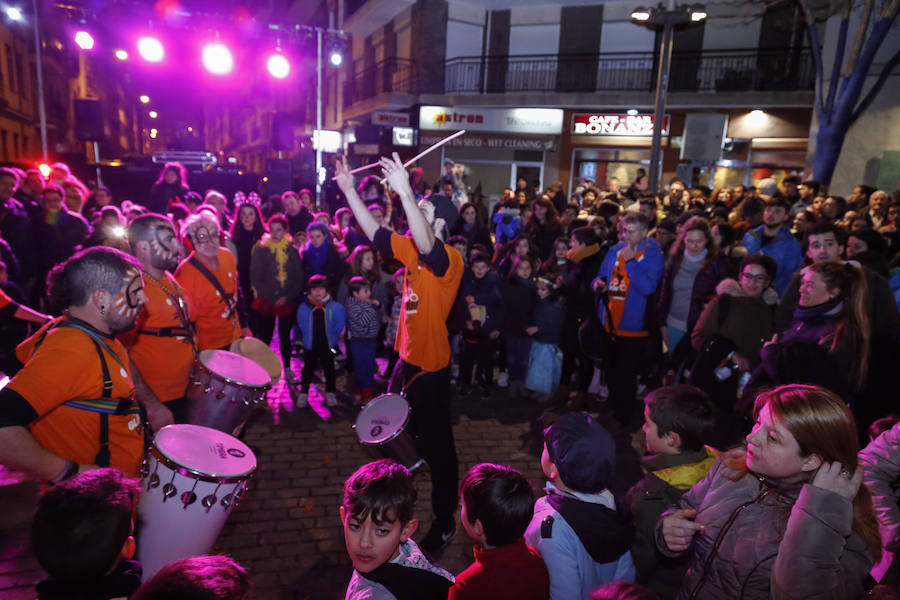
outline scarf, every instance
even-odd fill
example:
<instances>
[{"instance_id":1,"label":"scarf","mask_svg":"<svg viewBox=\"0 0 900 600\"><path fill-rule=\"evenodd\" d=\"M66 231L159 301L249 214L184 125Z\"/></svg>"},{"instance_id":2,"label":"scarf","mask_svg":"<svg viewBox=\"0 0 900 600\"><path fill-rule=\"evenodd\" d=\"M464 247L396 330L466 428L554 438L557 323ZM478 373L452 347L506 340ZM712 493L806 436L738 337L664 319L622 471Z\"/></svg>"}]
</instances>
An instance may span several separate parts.
<instances>
[{"instance_id":1,"label":"scarf","mask_svg":"<svg viewBox=\"0 0 900 600\"><path fill-rule=\"evenodd\" d=\"M44 220L46 225L54 226L58 224L62 211L55 211L47 210L44 214Z\"/></svg>"},{"instance_id":2,"label":"scarf","mask_svg":"<svg viewBox=\"0 0 900 600\"><path fill-rule=\"evenodd\" d=\"M312 274L323 274L327 259L329 244L327 237L320 247L315 247L308 241L304 248L304 256L307 260Z\"/></svg>"},{"instance_id":3,"label":"scarf","mask_svg":"<svg viewBox=\"0 0 900 600\"><path fill-rule=\"evenodd\" d=\"M586 258L598 253L601 249L600 244L596 243L579 249L569 249L566 254L567 259L577 264Z\"/></svg>"},{"instance_id":4,"label":"scarf","mask_svg":"<svg viewBox=\"0 0 900 600\"><path fill-rule=\"evenodd\" d=\"M798 306L795 310L793 315L795 320L804 321L822 317L830 317L839 313L843 305L843 300L838 296L827 301L811 307Z\"/></svg>"},{"instance_id":5,"label":"scarf","mask_svg":"<svg viewBox=\"0 0 900 600\"><path fill-rule=\"evenodd\" d=\"M266 237L261 245L274 254L276 265L276 278L283 289L287 283L287 272L286 268L288 259L288 255L287 250L292 241L290 237L285 235L280 242L276 242L270 237Z\"/></svg>"}]
</instances>

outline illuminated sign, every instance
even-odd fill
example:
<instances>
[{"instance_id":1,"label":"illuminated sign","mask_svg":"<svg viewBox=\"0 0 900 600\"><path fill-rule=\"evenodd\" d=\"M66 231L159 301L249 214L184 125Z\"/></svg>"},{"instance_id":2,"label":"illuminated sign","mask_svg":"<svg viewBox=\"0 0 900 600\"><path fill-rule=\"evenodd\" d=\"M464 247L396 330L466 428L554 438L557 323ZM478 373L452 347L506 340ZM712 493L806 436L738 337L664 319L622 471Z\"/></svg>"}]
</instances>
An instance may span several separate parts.
<instances>
[{"instance_id":1,"label":"illuminated sign","mask_svg":"<svg viewBox=\"0 0 900 600\"><path fill-rule=\"evenodd\" d=\"M449 131L464 129L472 131L540 134L558 134L562 132L563 120L563 113L562 109L515 108L511 109L428 106L421 106L419 117L419 129Z\"/></svg>"},{"instance_id":2,"label":"illuminated sign","mask_svg":"<svg viewBox=\"0 0 900 600\"><path fill-rule=\"evenodd\" d=\"M572 134L577 135L597 135L602 136L606 135L627 136L653 136L654 114L640 114L634 115L616 114L579 113L573 115ZM665 114L662 135L668 135L669 129L670 116Z\"/></svg>"},{"instance_id":3,"label":"illuminated sign","mask_svg":"<svg viewBox=\"0 0 900 600\"><path fill-rule=\"evenodd\" d=\"M405 127L410 125L410 118L409 114L396 112L382 111L375 111L372 115L372 124L386 126L403 126Z\"/></svg>"},{"instance_id":4,"label":"illuminated sign","mask_svg":"<svg viewBox=\"0 0 900 600\"><path fill-rule=\"evenodd\" d=\"M414 146L414 132L413 128L407 127L393 127L392 132L392 141L394 146Z\"/></svg>"}]
</instances>

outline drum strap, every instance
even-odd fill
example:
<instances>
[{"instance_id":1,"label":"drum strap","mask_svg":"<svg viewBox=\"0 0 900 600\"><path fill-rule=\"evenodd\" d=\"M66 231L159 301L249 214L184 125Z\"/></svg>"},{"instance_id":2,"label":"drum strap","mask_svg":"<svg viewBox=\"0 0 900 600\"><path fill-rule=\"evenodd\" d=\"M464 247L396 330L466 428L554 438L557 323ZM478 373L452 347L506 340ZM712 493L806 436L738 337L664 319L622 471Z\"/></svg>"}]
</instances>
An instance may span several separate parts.
<instances>
[{"instance_id":1,"label":"drum strap","mask_svg":"<svg viewBox=\"0 0 900 600\"><path fill-rule=\"evenodd\" d=\"M138 334L160 337L183 337L188 338L193 335L191 331L184 327L163 327L157 328L150 327L146 327L139 329Z\"/></svg>"},{"instance_id":2,"label":"drum strap","mask_svg":"<svg viewBox=\"0 0 900 600\"><path fill-rule=\"evenodd\" d=\"M189 263L195 267L212 285L219 294L221 301L228 307L228 317L233 317L236 312L236 302L233 296L226 293L222 285L212 272L193 254L189 259Z\"/></svg>"},{"instance_id":3,"label":"drum strap","mask_svg":"<svg viewBox=\"0 0 900 600\"><path fill-rule=\"evenodd\" d=\"M169 272L165 271L166 282L170 285L171 289L148 273L143 269L143 275L160 288L174 305L176 309L178 317L182 324L181 328L177 327L155 328L146 327L139 329L138 334L151 335L162 337L186 337L190 343L195 357L198 353L194 337L195 331L194 325L189 318L187 303L181 293L177 282Z\"/></svg>"}]
</instances>

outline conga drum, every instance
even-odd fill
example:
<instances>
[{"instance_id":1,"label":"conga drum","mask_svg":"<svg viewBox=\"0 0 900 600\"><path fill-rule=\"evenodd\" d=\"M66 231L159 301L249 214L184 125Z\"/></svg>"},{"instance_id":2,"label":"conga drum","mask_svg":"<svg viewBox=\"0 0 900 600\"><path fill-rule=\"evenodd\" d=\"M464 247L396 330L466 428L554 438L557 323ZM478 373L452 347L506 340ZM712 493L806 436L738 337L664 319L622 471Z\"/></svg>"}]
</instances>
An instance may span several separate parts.
<instances>
[{"instance_id":1,"label":"conga drum","mask_svg":"<svg viewBox=\"0 0 900 600\"><path fill-rule=\"evenodd\" d=\"M419 456L413 437L408 430L411 408L403 396L396 394L383 394L373 399L362 408L353 426L360 441L373 458L390 458L412 470L420 466L424 462Z\"/></svg>"},{"instance_id":2,"label":"conga drum","mask_svg":"<svg viewBox=\"0 0 900 600\"><path fill-rule=\"evenodd\" d=\"M154 438L142 469L141 494L138 509L141 525L137 546L137 556L143 567L143 579L147 580L166 564L182 558L208 553L232 510L237 505L257 467L256 456L244 443L230 435L207 427L187 424L175 424L161 428Z\"/></svg>"},{"instance_id":3,"label":"conga drum","mask_svg":"<svg viewBox=\"0 0 900 600\"><path fill-rule=\"evenodd\" d=\"M213 428L236 436L253 412L265 405L266 392L271 388L271 379L268 373L254 361L231 352L222 350L205 350L199 353L186 394L189 403L188 421L192 424Z\"/></svg>"}]
</instances>

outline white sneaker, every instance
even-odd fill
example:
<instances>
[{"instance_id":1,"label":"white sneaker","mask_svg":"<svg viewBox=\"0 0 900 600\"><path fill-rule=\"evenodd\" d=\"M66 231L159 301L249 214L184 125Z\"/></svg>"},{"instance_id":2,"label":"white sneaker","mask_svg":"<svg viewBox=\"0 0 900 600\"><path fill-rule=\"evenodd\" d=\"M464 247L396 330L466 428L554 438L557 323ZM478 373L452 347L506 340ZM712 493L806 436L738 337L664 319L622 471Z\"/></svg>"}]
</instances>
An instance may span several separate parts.
<instances>
[{"instance_id":1,"label":"white sneaker","mask_svg":"<svg viewBox=\"0 0 900 600\"><path fill-rule=\"evenodd\" d=\"M497 385L502 388L507 388L509 383L508 373L505 371L498 373L497 381Z\"/></svg>"},{"instance_id":2,"label":"white sneaker","mask_svg":"<svg viewBox=\"0 0 900 600\"><path fill-rule=\"evenodd\" d=\"M333 392L326 392L326 407L334 407L338 406L338 400L336 394Z\"/></svg>"},{"instance_id":3,"label":"white sneaker","mask_svg":"<svg viewBox=\"0 0 900 600\"><path fill-rule=\"evenodd\" d=\"M304 408L308 406L308 393L301 392L298 395L296 402L296 408Z\"/></svg>"}]
</instances>

